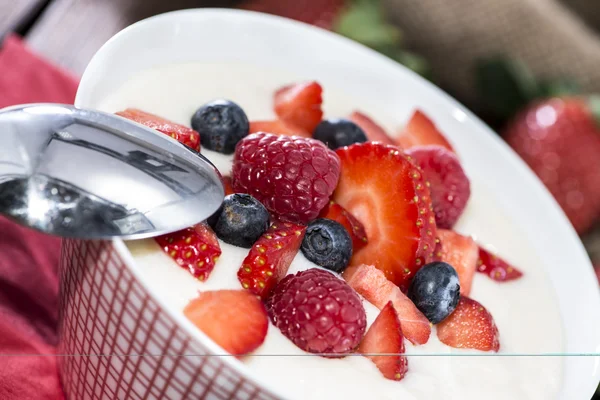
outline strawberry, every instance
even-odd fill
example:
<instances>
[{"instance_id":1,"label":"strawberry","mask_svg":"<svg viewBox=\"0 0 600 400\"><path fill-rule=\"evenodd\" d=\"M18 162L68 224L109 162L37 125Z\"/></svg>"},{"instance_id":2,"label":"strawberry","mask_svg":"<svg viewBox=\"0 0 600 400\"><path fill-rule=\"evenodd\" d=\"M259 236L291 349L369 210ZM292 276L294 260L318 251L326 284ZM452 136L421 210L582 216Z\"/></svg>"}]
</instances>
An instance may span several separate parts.
<instances>
[{"instance_id":1,"label":"strawberry","mask_svg":"<svg viewBox=\"0 0 600 400\"><path fill-rule=\"evenodd\" d=\"M434 261L441 261L442 253L442 245L441 240L438 235L435 240L434 254L433 257Z\"/></svg>"},{"instance_id":2,"label":"strawberry","mask_svg":"<svg viewBox=\"0 0 600 400\"><path fill-rule=\"evenodd\" d=\"M250 122L249 134L263 132L279 135L291 136L312 137L311 133L309 133L302 129L285 122L281 120L273 120L271 121L254 121Z\"/></svg>"},{"instance_id":3,"label":"strawberry","mask_svg":"<svg viewBox=\"0 0 600 400\"><path fill-rule=\"evenodd\" d=\"M397 142L402 148L407 149L415 146L428 145L438 145L444 147L453 152L455 150L444 136L437 128L430 118L427 117L421 110L417 109L413 114L407 125L404 128L399 134L396 140Z\"/></svg>"},{"instance_id":4,"label":"strawberry","mask_svg":"<svg viewBox=\"0 0 600 400\"><path fill-rule=\"evenodd\" d=\"M244 288L264 299L268 296L275 285L286 275L292 261L298 251L303 239L306 230L305 226L284 222L275 221L269 228L255 243L239 269L237 275L240 282Z\"/></svg>"},{"instance_id":5,"label":"strawberry","mask_svg":"<svg viewBox=\"0 0 600 400\"><path fill-rule=\"evenodd\" d=\"M126 110L118 112L115 114L141 124L165 134L196 151L200 151L200 140L199 133L192 129L183 125L179 124L173 122L155 115L133 108L127 108Z\"/></svg>"},{"instance_id":6,"label":"strawberry","mask_svg":"<svg viewBox=\"0 0 600 400\"><path fill-rule=\"evenodd\" d=\"M323 209L320 215L320 218L325 218L333 220L341 224L348 232L352 240L353 250L355 252L366 245L368 241L363 225L351 214L341 206L332 201Z\"/></svg>"},{"instance_id":7,"label":"strawberry","mask_svg":"<svg viewBox=\"0 0 600 400\"><path fill-rule=\"evenodd\" d=\"M402 355L405 350L401 325L400 320L390 300L383 308L367 332L358 348L358 352L364 354L372 361L386 378L397 381L402 380L408 369L408 362L407 357ZM386 354L381 357L374 354Z\"/></svg>"},{"instance_id":8,"label":"strawberry","mask_svg":"<svg viewBox=\"0 0 600 400\"><path fill-rule=\"evenodd\" d=\"M361 265L352 271L344 273L344 277L348 283L354 290L379 309L383 309L387 303L391 301L398 315L399 320L402 324L402 329L406 338L414 344L423 344L427 342L429 338L431 330L431 326L428 320L417 308L407 296L402 293L398 287L388 280L380 270L370 265Z\"/></svg>"},{"instance_id":9,"label":"strawberry","mask_svg":"<svg viewBox=\"0 0 600 400\"><path fill-rule=\"evenodd\" d=\"M292 19L318 26L326 29L330 29L335 17L345 4L345 0L300 0L292 1L270 0L250 0L243 3L240 8L253 11L268 13Z\"/></svg>"},{"instance_id":10,"label":"strawberry","mask_svg":"<svg viewBox=\"0 0 600 400\"><path fill-rule=\"evenodd\" d=\"M432 259L435 242L436 229L429 189L423 180L420 170L396 147L376 142L366 142L338 149L337 153L341 161L341 168L338 186L333 195L333 200L357 218L364 226L368 239L368 244L354 253L350 263L350 268L363 264L373 265L383 271L386 277L405 292L416 271Z\"/></svg>"},{"instance_id":11,"label":"strawberry","mask_svg":"<svg viewBox=\"0 0 600 400\"><path fill-rule=\"evenodd\" d=\"M224 187L225 192L225 196L235 193L235 191L233 190L231 177L227 176L223 176L222 178L222 182Z\"/></svg>"},{"instance_id":12,"label":"strawberry","mask_svg":"<svg viewBox=\"0 0 600 400\"><path fill-rule=\"evenodd\" d=\"M353 122L361 128L365 133L369 141L378 141L387 144L394 145L395 143L385 131L382 127L381 127L374 121L366 115L358 111L354 111L349 117L349 120Z\"/></svg>"},{"instance_id":13,"label":"strawberry","mask_svg":"<svg viewBox=\"0 0 600 400\"><path fill-rule=\"evenodd\" d=\"M292 125L300 128L310 133L312 133L321 120L323 115L321 107L322 103L322 87L315 81L292 84L277 90L274 96L274 109L279 118Z\"/></svg>"},{"instance_id":14,"label":"strawberry","mask_svg":"<svg viewBox=\"0 0 600 400\"><path fill-rule=\"evenodd\" d=\"M477 265L477 261L479 256L479 249L474 240L470 237L464 236L450 230L438 229L437 233L441 243L441 255L440 260L449 264L455 269L459 277L460 287L460 294L467 295L470 293L472 282Z\"/></svg>"},{"instance_id":15,"label":"strawberry","mask_svg":"<svg viewBox=\"0 0 600 400\"><path fill-rule=\"evenodd\" d=\"M600 129L597 124L592 108L596 102L587 102L580 98L554 98L534 103L517 115L504 132L504 136L507 142L538 176L555 198L579 234L583 234L590 228L600 215L600 140Z\"/></svg>"},{"instance_id":16,"label":"strawberry","mask_svg":"<svg viewBox=\"0 0 600 400\"><path fill-rule=\"evenodd\" d=\"M268 315L265 307L257 297L245 290L219 290L202 292L184 308L184 315L207 336L229 353L238 357L245 355L255 350L264 342L268 328Z\"/></svg>"},{"instance_id":17,"label":"strawberry","mask_svg":"<svg viewBox=\"0 0 600 400\"><path fill-rule=\"evenodd\" d=\"M494 280L500 282L504 282L518 279L522 277L523 273L509 264L501 258L483 248L484 247L479 246L479 254L477 264L477 271L486 274Z\"/></svg>"},{"instance_id":18,"label":"strawberry","mask_svg":"<svg viewBox=\"0 0 600 400\"><path fill-rule=\"evenodd\" d=\"M480 303L465 296L461 296L457 307L453 313L443 321L437 325L437 334L440 341L449 346L457 348L466 348L475 349L483 351L492 351L497 352L500 346L499 339L499 333L492 316Z\"/></svg>"},{"instance_id":19,"label":"strawberry","mask_svg":"<svg viewBox=\"0 0 600 400\"><path fill-rule=\"evenodd\" d=\"M208 225L203 223L172 233L163 235L155 238L155 240L165 253L171 257L182 267L190 271L192 275L202 281L205 281L209 276L222 252L216 235Z\"/></svg>"}]
</instances>

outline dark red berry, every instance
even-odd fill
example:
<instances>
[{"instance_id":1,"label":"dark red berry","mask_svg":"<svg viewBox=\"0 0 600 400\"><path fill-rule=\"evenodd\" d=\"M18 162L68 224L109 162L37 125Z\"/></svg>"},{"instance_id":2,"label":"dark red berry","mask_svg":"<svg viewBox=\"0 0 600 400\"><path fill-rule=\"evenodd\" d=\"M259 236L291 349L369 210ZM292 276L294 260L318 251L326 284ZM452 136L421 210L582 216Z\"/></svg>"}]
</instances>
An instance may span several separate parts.
<instances>
[{"instance_id":1,"label":"dark red berry","mask_svg":"<svg viewBox=\"0 0 600 400\"><path fill-rule=\"evenodd\" d=\"M470 196L470 183L455 154L443 147L435 145L412 147L405 151L423 171L425 178L429 183L436 224L438 228L449 229L453 227L463 212Z\"/></svg>"},{"instance_id":2,"label":"dark red berry","mask_svg":"<svg viewBox=\"0 0 600 400\"><path fill-rule=\"evenodd\" d=\"M359 345L366 328L366 314L360 299L356 292L345 282L325 270L314 268L291 275L286 276L274 289L266 304L272 322L290 340L301 349L311 353L317 353L330 357L339 357L351 352Z\"/></svg>"},{"instance_id":3,"label":"dark red berry","mask_svg":"<svg viewBox=\"0 0 600 400\"><path fill-rule=\"evenodd\" d=\"M272 214L285 221L306 223L316 218L326 205L338 182L340 171L340 161L337 155L322 143L313 139L294 136L280 136L264 133L258 133L247 136L239 143L235 152L232 171L233 188L237 192L250 194L263 203Z\"/></svg>"}]
</instances>

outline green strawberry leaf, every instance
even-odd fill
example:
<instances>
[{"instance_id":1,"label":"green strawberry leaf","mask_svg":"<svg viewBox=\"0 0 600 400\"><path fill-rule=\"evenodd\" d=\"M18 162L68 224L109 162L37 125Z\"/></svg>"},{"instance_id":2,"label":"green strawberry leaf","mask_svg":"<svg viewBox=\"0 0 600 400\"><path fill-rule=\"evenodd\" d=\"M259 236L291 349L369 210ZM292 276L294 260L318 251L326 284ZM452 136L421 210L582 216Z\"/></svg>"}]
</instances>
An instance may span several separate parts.
<instances>
[{"instance_id":1,"label":"green strawberry leaf","mask_svg":"<svg viewBox=\"0 0 600 400\"><path fill-rule=\"evenodd\" d=\"M545 81L541 81L539 85L541 92L542 97L559 97L571 95L575 95L581 93L581 89L579 85L575 81L568 79L554 79L556 80Z\"/></svg>"},{"instance_id":2,"label":"green strawberry leaf","mask_svg":"<svg viewBox=\"0 0 600 400\"><path fill-rule=\"evenodd\" d=\"M405 51L397 51L395 55L391 57L406 67L417 73L427 79L431 80L431 71L429 65L426 60L422 57L418 55L411 52Z\"/></svg>"},{"instance_id":3,"label":"green strawberry leaf","mask_svg":"<svg viewBox=\"0 0 600 400\"><path fill-rule=\"evenodd\" d=\"M422 57L401 49L401 42L402 34L400 29L386 21L380 0L353 0L347 8L338 16L333 25L333 31L373 49L400 63L424 77L429 78L430 72L428 64Z\"/></svg>"},{"instance_id":4,"label":"green strawberry leaf","mask_svg":"<svg viewBox=\"0 0 600 400\"><path fill-rule=\"evenodd\" d=\"M339 34L354 40L366 46L374 48L399 45L402 36L400 30L386 21L384 17L379 0L355 0L335 19L333 26L333 30Z\"/></svg>"},{"instance_id":5,"label":"green strawberry leaf","mask_svg":"<svg viewBox=\"0 0 600 400\"><path fill-rule=\"evenodd\" d=\"M518 61L498 58L482 60L482 61L476 64L476 86L480 99L489 111L496 116L505 120L513 116L518 110L522 108L532 100L540 96L541 91L534 77L524 64Z\"/></svg>"},{"instance_id":6,"label":"green strawberry leaf","mask_svg":"<svg viewBox=\"0 0 600 400\"><path fill-rule=\"evenodd\" d=\"M587 101L587 104L592 115L593 116L597 126L600 128L600 95L590 95L586 97Z\"/></svg>"}]
</instances>

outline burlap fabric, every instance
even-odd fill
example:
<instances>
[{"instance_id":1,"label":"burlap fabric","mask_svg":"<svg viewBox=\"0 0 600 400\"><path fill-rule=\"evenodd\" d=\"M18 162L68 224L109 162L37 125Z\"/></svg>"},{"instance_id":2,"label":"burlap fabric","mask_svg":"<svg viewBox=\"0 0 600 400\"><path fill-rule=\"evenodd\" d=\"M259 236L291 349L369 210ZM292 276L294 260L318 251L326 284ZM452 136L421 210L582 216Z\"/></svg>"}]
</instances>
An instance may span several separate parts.
<instances>
[{"instance_id":1,"label":"burlap fabric","mask_svg":"<svg viewBox=\"0 0 600 400\"><path fill-rule=\"evenodd\" d=\"M385 11L389 20L402 28L406 47L425 57L430 63L434 80L473 110L482 111L476 95L474 66L478 60L491 56L504 55L524 61L538 78L571 77L587 92L600 92L600 29L594 28L600 26L600 0L486 0L383 0Z\"/></svg>"}]
</instances>

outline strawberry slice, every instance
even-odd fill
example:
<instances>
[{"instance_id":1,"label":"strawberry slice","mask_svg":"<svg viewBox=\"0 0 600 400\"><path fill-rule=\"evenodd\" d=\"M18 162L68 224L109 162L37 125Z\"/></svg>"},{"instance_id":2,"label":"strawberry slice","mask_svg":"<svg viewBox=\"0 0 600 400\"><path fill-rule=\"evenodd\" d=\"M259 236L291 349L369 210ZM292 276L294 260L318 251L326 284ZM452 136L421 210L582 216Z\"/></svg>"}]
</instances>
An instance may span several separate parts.
<instances>
[{"instance_id":1,"label":"strawberry slice","mask_svg":"<svg viewBox=\"0 0 600 400\"><path fill-rule=\"evenodd\" d=\"M223 187L224 185L225 196L232 194L236 193L235 192L232 186L232 181L231 177L227 176L223 176L222 179Z\"/></svg>"},{"instance_id":2,"label":"strawberry slice","mask_svg":"<svg viewBox=\"0 0 600 400\"><path fill-rule=\"evenodd\" d=\"M351 214L340 205L332 201L331 201L320 214L320 218L325 218L333 220L341 224L348 232L352 240L354 252L363 247L368 243L368 240L363 225Z\"/></svg>"},{"instance_id":3,"label":"strawberry slice","mask_svg":"<svg viewBox=\"0 0 600 400\"><path fill-rule=\"evenodd\" d=\"M477 271L486 274L495 281L501 282L505 282L518 279L522 277L523 273L496 255L479 246L479 255L477 263Z\"/></svg>"},{"instance_id":4,"label":"strawberry slice","mask_svg":"<svg viewBox=\"0 0 600 400\"><path fill-rule=\"evenodd\" d=\"M133 108L128 108L115 114L118 115L163 133L173 138L183 144L197 151L200 151L200 140L199 133L192 129L183 125L176 123L150 113L145 112L141 110Z\"/></svg>"},{"instance_id":5,"label":"strawberry slice","mask_svg":"<svg viewBox=\"0 0 600 400\"><path fill-rule=\"evenodd\" d=\"M358 352L363 354L373 362L384 376L385 378L398 381L402 380L408 369L408 362L407 357L402 355L405 351L404 340L400 320L390 300L383 308L367 332L358 348ZM382 356L373 355L375 354L386 354Z\"/></svg>"},{"instance_id":6,"label":"strawberry slice","mask_svg":"<svg viewBox=\"0 0 600 400\"><path fill-rule=\"evenodd\" d=\"M442 245L441 240L439 236L437 236L435 240L434 254L433 257L434 261L441 261L442 253Z\"/></svg>"},{"instance_id":7,"label":"strawberry slice","mask_svg":"<svg viewBox=\"0 0 600 400\"><path fill-rule=\"evenodd\" d=\"M240 282L244 288L264 299L268 296L275 285L286 275L292 261L298 251L303 239L306 230L305 226L284 222L275 221L253 246L238 271L237 275Z\"/></svg>"},{"instance_id":8,"label":"strawberry slice","mask_svg":"<svg viewBox=\"0 0 600 400\"><path fill-rule=\"evenodd\" d=\"M439 259L453 266L457 273L459 278L461 295L467 295L470 293L472 282L477 265L479 254L479 249L474 240L470 237L464 236L450 230L438 229L437 232L441 242L441 255Z\"/></svg>"},{"instance_id":9,"label":"strawberry slice","mask_svg":"<svg viewBox=\"0 0 600 400\"><path fill-rule=\"evenodd\" d=\"M380 270L370 265L361 265L350 274L345 273L344 277L353 289L371 303L381 310L391 301L395 309L402 324L402 328L405 336L409 340L414 344L423 344L427 342L429 338L431 330L431 325L427 318L422 314L407 296L402 293L398 287L388 280Z\"/></svg>"},{"instance_id":10,"label":"strawberry slice","mask_svg":"<svg viewBox=\"0 0 600 400\"><path fill-rule=\"evenodd\" d=\"M355 111L349 116L349 120L350 120L360 127L365 133L369 141L378 141L387 144L394 145L395 143L389 135L385 131L385 130L369 117L361 112Z\"/></svg>"},{"instance_id":11,"label":"strawberry slice","mask_svg":"<svg viewBox=\"0 0 600 400\"><path fill-rule=\"evenodd\" d=\"M262 302L255 296L249 292L242 290L218 290L212 291L200 292L197 298L193 299L184 309L184 314L191 322L228 353L240 357L255 350L264 342L268 328L268 314Z\"/></svg>"},{"instance_id":12,"label":"strawberry slice","mask_svg":"<svg viewBox=\"0 0 600 400\"><path fill-rule=\"evenodd\" d=\"M284 121L292 125L300 128L311 134L322 119L323 113L321 108L322 102L322 87L315 81L292 84L277 90L274 96L274 109L277 115Z\"/></svg>"},{"instance_id":13,"label":"strawberry slice","mask_svg":"<svg viewBox=\"0 0 600 400\"><path fill-rule=\"evenodd\" d=\"M298 136L310 138L312 134L307 132L301 128L295 126L289 123L287 123L281 120L273 120L271 121L254 121L250 122L249 134L261 132L269 133L277 135L292 136Z\"/></svg>"},{"instance_id":14,"label":"strawberry slice","mask_svg":"<svg viewBox=\"0 0 600 400\"><path fill-rule=\"evenodd\" d=\"M430 118L427 117L422 111L417 109L414 113L406 126L399 134L396 141L402 148L407 149L415 146L426 145L439 145L446 148L454 153L454 149L444 136L437 128Z\"/></svg>"},{"instance_id":15,"label":"strawberry slice","mask_svg":"<svg viewBox=\"0 0 600 400\"><path fill-rule=\"evenodd\" d=\"M436 234L436 228L429 189L423 181L421 172L397 147L375 142L365 142L341 148L336 151L341 161L341 170L338 186L333 195L333 200L357 218L364 226L368 239L368 244L354 253L350 263L350 268L363 264L374 265L385 273L387 278L406 292L412 278L417 271L432 259Z\"/></svg>"},{"instance_id":16,"label":"strawberry slice","mask_svg":"<svg viewBox=\"0 0 600 400\"><path fill-rule=\"evenodd\" d=\"M443 321L437 325L437 336L442 343L455 348L465 348L497 352L500 346L499 339L499 332L492 316L480 303L465 296L461 296L457 307L453 313Z\"/></svg>"},{"instance_id":17,"label":"strawberry slice","mask_svg":"<svg viewBox=\"0 0 600 400\"><path fill-rule=\"evenodd\" d=\"M216 235L208 225L202 223L173 233L163 235L155 238L155 240L165 253L175 260L177 264L186 269L195 277L204 282L209 276L222 252Z\"/></svg>"}]
</instances>

